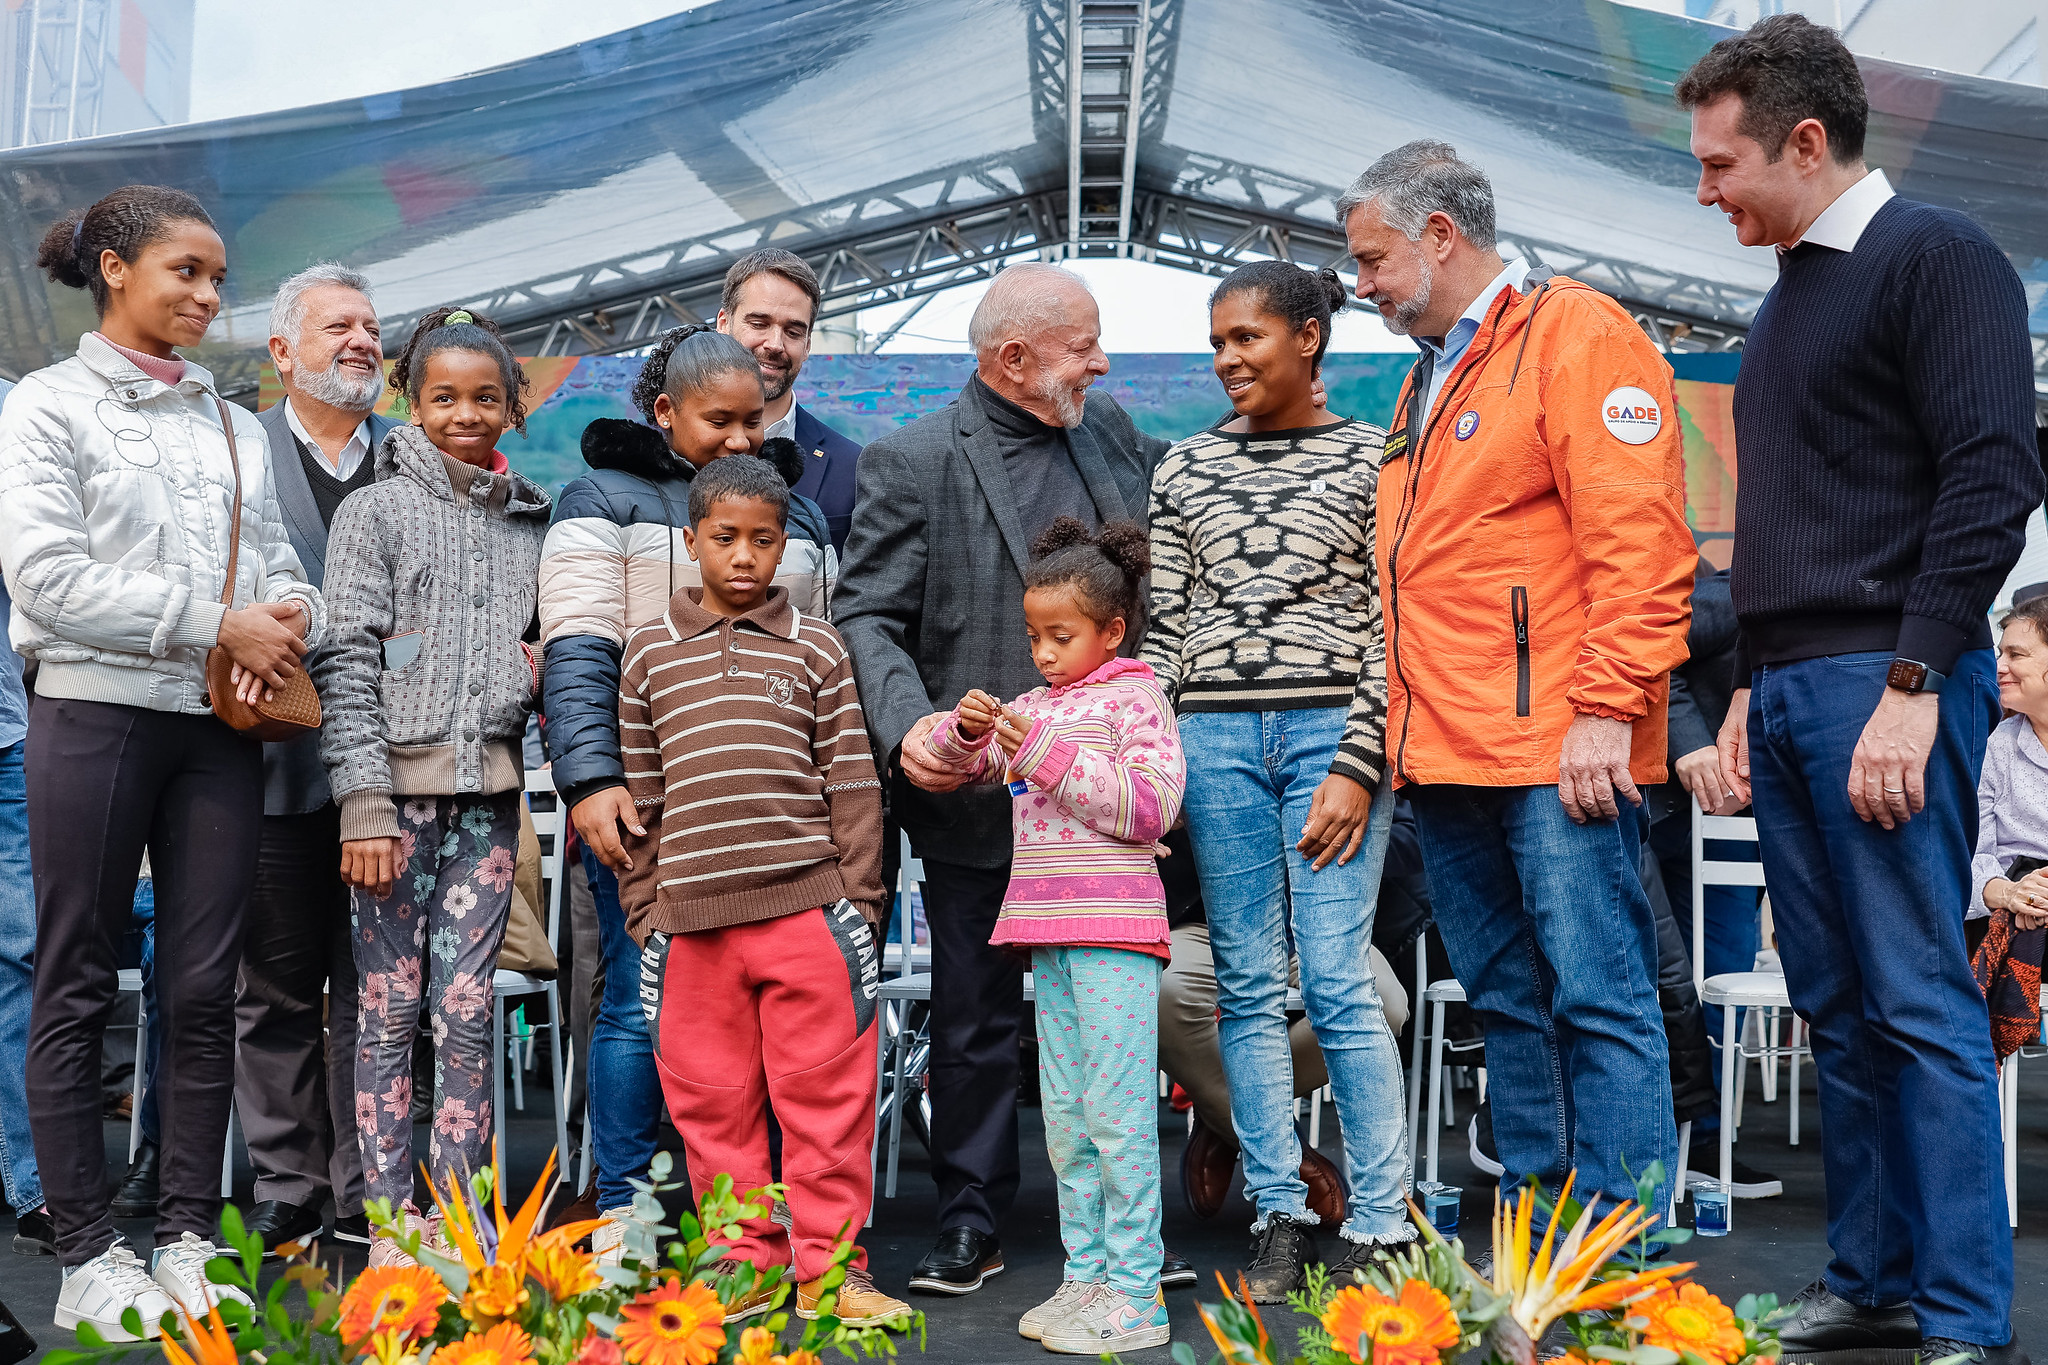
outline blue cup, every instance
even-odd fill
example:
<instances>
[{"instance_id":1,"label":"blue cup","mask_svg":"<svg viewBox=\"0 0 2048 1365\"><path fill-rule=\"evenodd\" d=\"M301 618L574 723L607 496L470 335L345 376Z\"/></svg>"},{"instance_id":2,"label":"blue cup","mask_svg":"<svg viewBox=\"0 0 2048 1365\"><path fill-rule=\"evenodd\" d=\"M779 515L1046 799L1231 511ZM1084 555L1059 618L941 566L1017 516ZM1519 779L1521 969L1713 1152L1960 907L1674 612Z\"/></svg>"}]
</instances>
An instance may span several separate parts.
<instances>
[{"instance_id":1,"label":"blue cup","mask_svg":"<svg viewBox=\"0 0 2048 1365\"><path fill-rule=\"evenodd\" d=\"M1729 1193L1715 1182L1694 1188L1691 1193L1694 1212L1693 1229L1696 1235L1707 1237L1724 1237L1729 1233Z\"/></svg>"},{"instance_id":2,"label":"blue cup","mask_svg":"<svg viewBox=\"0 0 2048 1365\"><path fill-rule=\"evenodd\" d=\"M1458 1234L1462 1188L1425 1180L1416 1186L1425 1215L1434 1229L1447 1239L1455 1238Z\"/></svg>"}]
</instances>

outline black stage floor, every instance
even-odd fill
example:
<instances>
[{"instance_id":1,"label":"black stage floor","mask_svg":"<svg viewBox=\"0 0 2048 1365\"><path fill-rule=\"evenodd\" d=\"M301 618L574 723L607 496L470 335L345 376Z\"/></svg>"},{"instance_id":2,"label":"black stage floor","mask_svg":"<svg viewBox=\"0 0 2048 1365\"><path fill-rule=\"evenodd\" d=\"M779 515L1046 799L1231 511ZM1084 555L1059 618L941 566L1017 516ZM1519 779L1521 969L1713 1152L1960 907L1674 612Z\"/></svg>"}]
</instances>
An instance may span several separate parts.
<instances>
[{"instance_id":1,"label":"black stage floor","mask_svg":"<svg viewBox=\"0 0 2048 1365\"><path fill-rule=\"evenodd\" d=\"M1787 1189L1778 1199L1737 1202L1734 1234L1719 1240L1696 1239L1683 1250L1703 1285L1731 1299L1751 1289L1788 1295L1810 1280L1826 1258L1818 1128L1809 1075L1801 1146L1788 1146L1786 1103L1759 1104L1753 1087L1741 1151L1747 1163L1780 1174ZM939 1362L1021 1362L1046 1360L1047 1352L1015 1335L1016 1317L1057 1287L1063 1257L1058 1240L1054 1189L1043 1149L1037 1109L1025 1109L1023 1188L1003 1239L1008 1269L978 1293L960 1298L912 1296L930 1320L927 1358ZM1167 1174L1164 1225L1166 1243L1199 1266L1206 1287L1169 1293L1176 1341L1189 1340L1205 1363L1213 1353L1194 1309L1194 1298L1215 1299L1214 1270L1232 1275L1248 1244L1249 1207L1235 1197L1219 1218L1205 1223L1189 1214L1179 1196L1177 1174L1185 1119L1161 1107L1162 1154ZM2048 1083L2023 1084L2020 1124L2020 1226L2016 1232L2016 1328L2021 1344L2035 1349L2048 1341ZM879 1282L898 1293L931 1239L932 1192L922 1150L906 1132L899 1198L880 1201L874 1227L864 1235ZM0 1296L46 1348L60 1343L51 1318L59 1282L53 1259L0 1254ZM1470 1091L1460 1097L1460 1128L1445 1132L1441 1179L1465 1187L1464 1228L1482 1234L1493 1192L1468 1162L1462 1126ZM537 1174L552 1134L545 1090L528 1089L529 1111L512 1121L513 1188L523 1191ZM106 1125L110 1177L118 1174L126 1141L126 1124ZM151 1244L150 1221L134 1220L122 1228L139 1250ZM1291 1345L1291 1316L1279 1309L1267 1319L1280 1343ZM1322 1147L1333 1158L1340 1152L1333 1116L1326 1108ZM238 1195L247 1201L251 1178L245 1165L238 1170ZM1136 1360L1167 1361L1164 1349L1137 1354ZM348 1247L350 1272L361 1265L361 1249ZM915 1343L908 1343L903 1359L916 1358Z\"/></svg>"}]
</instances>

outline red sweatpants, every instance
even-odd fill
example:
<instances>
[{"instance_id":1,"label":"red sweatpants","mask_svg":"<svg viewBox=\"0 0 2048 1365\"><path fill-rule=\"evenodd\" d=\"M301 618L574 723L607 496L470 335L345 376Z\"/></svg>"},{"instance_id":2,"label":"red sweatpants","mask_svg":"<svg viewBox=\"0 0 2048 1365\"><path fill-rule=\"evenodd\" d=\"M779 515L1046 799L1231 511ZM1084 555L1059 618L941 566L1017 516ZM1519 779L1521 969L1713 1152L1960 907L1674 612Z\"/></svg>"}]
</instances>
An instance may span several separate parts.
<instances>
[{"instance_id":1,"label":"red sweatpants","mask_svg":"<svg viewBox=\"0 0 2048 1365\"><path fill-rule=\"evenodd\" d=\"M770 1098L783 1132L782 1165L793 1229L788 1235L771 1219L750 1220L728 1257L751 1260L760 1270L792 1265L799 1282L822 1276L839 1238L857 1238L871 1207L879 967L871 933L857 909L843 902L769 920L685 934L653 934L643 953L643 993L653 990L651 1041L665 1097L683 1140L693 1186L700 1199L719 1173L729 1173L739 1193L771 1183L766 1104ZM851 1264L865 1265L864 1251Z\"/></svg>"}]
</instances>

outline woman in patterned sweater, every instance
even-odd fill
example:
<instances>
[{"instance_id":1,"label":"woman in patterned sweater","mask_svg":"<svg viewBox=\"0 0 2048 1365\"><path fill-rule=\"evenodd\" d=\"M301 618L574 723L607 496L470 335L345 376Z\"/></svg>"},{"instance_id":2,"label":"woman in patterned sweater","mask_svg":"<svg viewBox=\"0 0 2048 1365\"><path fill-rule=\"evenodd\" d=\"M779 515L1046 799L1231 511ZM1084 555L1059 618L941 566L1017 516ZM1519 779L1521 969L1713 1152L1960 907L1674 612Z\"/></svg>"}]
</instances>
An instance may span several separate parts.
<instances>
[{"instance_id":1,"label":"woman in patterned sweater","mask_svg":"<svg viewBox=\"0 0 2048 1365\"><path fill-rule=\"evenodd\" d=\"M1176 702L1187 760L1186 814L1216 959L1222 1052L1249 1195L1258 1210L1248 1282L1255 1301L1275 1304L1300 1287L1316 1252L1290 1101L1294 1093L1286 1018L1289 907L1306 1009L1325 1056L1343 1128L1352 1199L1331 1273L1345 1280L1381 1247L1414 1237L1404 1212L1403 1100L1397 1050L1361 945L1369 939L1392 813L1392 790L1382 790L1386 680L1373 546L1375 487L1385 433L1367 423L1325 416L1310 393L1344 292L1331 270L1313 274L1285 262L1259 262L1229 274L1211 298L1214 366L1237 415L1172 447L1151 485L1152 623L1141 655Z\"/></svg>"}]
</instances>

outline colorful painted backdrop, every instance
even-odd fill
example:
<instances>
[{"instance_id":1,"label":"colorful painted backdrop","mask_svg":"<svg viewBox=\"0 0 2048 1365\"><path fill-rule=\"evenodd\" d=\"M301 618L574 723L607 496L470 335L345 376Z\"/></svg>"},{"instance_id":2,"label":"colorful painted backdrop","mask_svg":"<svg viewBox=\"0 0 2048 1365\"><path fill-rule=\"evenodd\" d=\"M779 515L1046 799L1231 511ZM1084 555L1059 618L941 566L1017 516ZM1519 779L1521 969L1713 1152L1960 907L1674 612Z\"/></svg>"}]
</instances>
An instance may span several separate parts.
<instances>
[{"instance_id":1,"label":"colorful painted backdrop","mask_svg":"<svg viewBox=\"0 0 2048 1365\"><path fill-rule=\"evenodd\" d=\"M973 373L974 358L964 354L812 356L798 384L799 401L826 422L862 443L949 403ZM509 437L504 451L517 468L552 490L581 473L580 437L585 424L600 416L633 417L629 393L642 361L636 357L543 357L523 361L532 385L527 435ZM1733 526L1735 468L1732 399L1737 356L1678 355L1671 357L1677 376L1678 417L1684 434L1689 518L1709 557L1722 561ZM1227 409L1206 354L1134 354L1115 356L1102 386L1147 432L1177 440L1217 420ZM1353 353L1328 356L1324 368L1332 411L1387 424L1412 357L1403 353ZM282 396L273 373L266 368L259 404L265 408Z\"/></svg>"}]
</instances>

